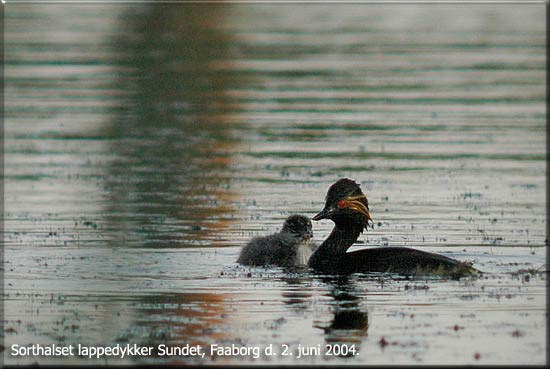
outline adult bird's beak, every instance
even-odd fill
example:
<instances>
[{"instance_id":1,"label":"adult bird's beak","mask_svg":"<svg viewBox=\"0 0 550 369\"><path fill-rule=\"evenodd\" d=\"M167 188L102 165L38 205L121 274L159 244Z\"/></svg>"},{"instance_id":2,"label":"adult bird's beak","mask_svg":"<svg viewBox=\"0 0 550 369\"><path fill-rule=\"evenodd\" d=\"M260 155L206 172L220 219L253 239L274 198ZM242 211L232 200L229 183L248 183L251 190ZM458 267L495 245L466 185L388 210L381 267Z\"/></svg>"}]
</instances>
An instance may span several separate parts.
<instances>
[{"instance_id":1,"label":"adult bird's beak","mask_svg":"<svg viewBox=\"0 0 550 369\"><path fill-rule=\"evenodd\" d=\"M328 218L329 214L330 216L330 211L326 208L324 208L324 209L312 218L312 220L317 221L319 220Z\"/></svg>"}]
</instances>

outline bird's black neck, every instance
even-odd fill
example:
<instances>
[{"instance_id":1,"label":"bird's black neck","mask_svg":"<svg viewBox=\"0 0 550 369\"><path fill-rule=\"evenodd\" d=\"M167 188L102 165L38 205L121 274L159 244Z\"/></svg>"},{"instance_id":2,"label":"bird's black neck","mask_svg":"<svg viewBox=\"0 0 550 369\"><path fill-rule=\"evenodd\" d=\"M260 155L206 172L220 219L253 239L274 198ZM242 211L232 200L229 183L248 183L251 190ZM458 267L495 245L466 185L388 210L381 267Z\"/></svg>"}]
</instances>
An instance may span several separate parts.
<instances>
[{"instance_id":1,"label":"bird's black neck","mask_svg":"<svg viewBox=\"0 0 550 369\"><path fill-rule=\"evenodd\" d=\"M328 237L317 249L314 253L324 257L344 254L351 245L357 240L363 229L363 226L358 224L336 224L330 235Z\"/></svg>"}]
</instances>

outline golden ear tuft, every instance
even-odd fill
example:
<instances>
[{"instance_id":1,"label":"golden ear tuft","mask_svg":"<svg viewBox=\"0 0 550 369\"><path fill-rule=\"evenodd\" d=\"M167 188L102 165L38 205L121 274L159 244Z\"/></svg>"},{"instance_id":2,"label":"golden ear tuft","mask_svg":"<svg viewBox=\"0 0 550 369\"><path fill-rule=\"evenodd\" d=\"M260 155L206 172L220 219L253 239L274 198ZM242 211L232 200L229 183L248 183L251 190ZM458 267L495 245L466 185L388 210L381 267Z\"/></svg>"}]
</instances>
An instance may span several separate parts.
<instances>
[{"instance_id":1,"label":"golden ear tuft","mask_svg":"<svg viewBox=\"0 0 550 369\"><path fill-rule=\"evenodd\" d=\"M360 196L355 196L346 198L345 200L347 205L346 207L355 211L362 213L366 218L367 225L369 221L373 222L368 208L368 203L365 195L358 195Z\"/></svg>"}]
</instances>

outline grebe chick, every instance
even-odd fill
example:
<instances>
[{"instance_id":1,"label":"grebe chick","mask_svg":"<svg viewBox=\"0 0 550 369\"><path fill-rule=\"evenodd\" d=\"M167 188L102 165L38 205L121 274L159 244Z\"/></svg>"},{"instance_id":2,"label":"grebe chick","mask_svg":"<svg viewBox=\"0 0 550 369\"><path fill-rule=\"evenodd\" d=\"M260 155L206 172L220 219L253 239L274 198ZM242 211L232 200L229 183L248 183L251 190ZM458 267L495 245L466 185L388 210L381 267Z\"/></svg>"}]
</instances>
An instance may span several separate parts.
<instances>
[{"instance_id":1,"label":"grebe chick","mask_svg":"<svg viewBox=\"0 0 550 369\"><path fill-rule=\"evenodd\" d=\"M317 248L308 261L308 266L319 272L327 274L349 274L359 272L390 272L402 274L433 273L452 274L457 273L474 273L475 269L466 264L442 255L430 253L414 249L402 247L383 247L371 248L350 252L346 252L372 220L370 215L367 197L361 191L359 184L348 178L337 180L328 190L323 210L312 218L314 220L329 219L333 221L335 225L333 230L326 240Z\"/></svg>"},{"instance_id":2,"label":"grebe chick","mask_svg":"<svg viewBox=\"0 0 550 369\"><path fill-rule=\"evenodd\" d=\"M257 266L270 265L286 267L301 266L306 266L308 260L316 246L310 241L313 235L311 222L309 218L301 215L291 215L286 219L280 232L272 235L254 238L242 249L237 262L244 265Z\"/></svg>"}]
</instances>

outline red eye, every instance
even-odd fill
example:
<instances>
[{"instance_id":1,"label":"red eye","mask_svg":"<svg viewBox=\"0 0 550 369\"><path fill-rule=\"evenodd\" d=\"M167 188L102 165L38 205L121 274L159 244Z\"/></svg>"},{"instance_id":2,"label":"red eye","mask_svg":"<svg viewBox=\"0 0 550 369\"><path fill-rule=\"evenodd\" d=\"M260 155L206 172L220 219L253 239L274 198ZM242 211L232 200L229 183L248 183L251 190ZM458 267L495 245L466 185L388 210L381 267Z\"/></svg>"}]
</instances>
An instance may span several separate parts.
<instances>
[{"instance_id":1,"label":"red eye","mask_svg":"<svg viewBox=\"0 0 550 369\"><path fill-rule=\"evenodd\" d=\"M347 204L346 200L342 200L338 201L338 207L341 209L346 207L347 205Z\"/></svg>"}]
</instances>

